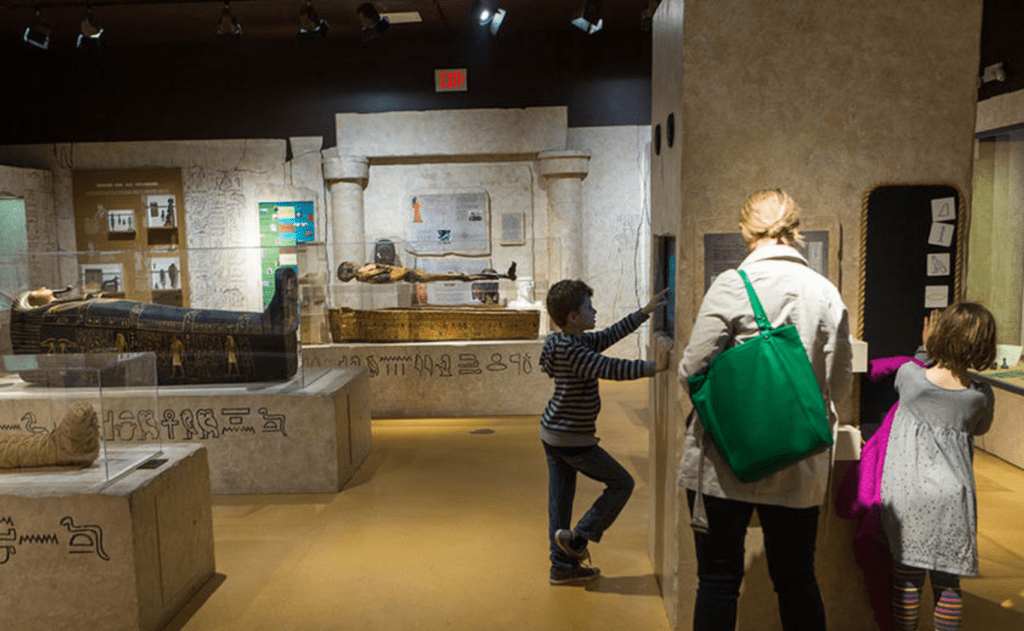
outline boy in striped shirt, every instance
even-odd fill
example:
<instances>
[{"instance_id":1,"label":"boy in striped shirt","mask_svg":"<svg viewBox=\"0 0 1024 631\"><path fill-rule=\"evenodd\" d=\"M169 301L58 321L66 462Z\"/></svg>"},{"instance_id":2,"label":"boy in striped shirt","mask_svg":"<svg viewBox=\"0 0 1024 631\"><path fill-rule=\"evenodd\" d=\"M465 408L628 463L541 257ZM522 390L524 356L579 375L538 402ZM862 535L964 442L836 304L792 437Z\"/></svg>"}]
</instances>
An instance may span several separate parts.
<instances>
[{"instance_id":1,"label":"boy in striped shirt","mask_svg":"<svg viewBox=\"0 0 1024 631\"><path fill-rule=\"evenodd\" d=\"M549 580L554 585L585 583L598 577L600 569L580 564L589 560L588 541L599 542L604 532L614 521L630 497L634 484L632 476L606 451L597 444L596 419L600 409L598 379L629 380L651 376L668 368L671 346L664 349L656 362L613 358L601 354L605 349L637 329L657 309L665 305L665 290L656 295L647 305L604 330L588 333L595 325L596 312L591 303L593 289L581 280L562 280L551 287L546 300L549 315L562 332L549 333L539 359L542 370L555 380L555 390L542 415L540 432L549 468L549 531L551 570ZM574 528L570 528L577 472L606 485L603 492Z\"/></svg>"}]
</instances>

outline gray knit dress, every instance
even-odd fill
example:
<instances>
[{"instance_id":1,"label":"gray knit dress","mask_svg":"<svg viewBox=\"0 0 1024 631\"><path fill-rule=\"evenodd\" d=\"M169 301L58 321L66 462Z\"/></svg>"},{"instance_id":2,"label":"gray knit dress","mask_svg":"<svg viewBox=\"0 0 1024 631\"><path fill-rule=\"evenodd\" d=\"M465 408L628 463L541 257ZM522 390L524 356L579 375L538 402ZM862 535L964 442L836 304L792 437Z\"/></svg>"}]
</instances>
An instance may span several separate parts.
<instances>
[{"instance_id":1,"label":"gray knit dress","mask_svg":"<svg viewBox=\"0 0 1024 631\"><path fill-rule=\"evenodd\" d=\"M908 362L897 371L895 384L899 395L899 405L893 421L885 458L881 488L883 528L895 561L911 567L940 571L963 576L972 576L978 573L976 493L973 472L973 436L987 433L993 418L993 392L987 384L974 382L966 389L954 390L935 385L926 379L924 367Z\"/></svg>"}]
</instances>

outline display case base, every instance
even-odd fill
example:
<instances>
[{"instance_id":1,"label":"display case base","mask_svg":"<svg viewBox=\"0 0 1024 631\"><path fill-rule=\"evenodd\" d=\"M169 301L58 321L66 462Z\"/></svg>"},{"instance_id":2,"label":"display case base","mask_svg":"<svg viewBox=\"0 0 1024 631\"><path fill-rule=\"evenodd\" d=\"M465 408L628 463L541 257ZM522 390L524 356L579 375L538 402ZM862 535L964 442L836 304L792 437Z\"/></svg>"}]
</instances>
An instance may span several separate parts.
<instances>
[{"instance_id":1,"label":"display case base","mask_svg":"<svg viewBox=\"0 0 1024 631\"><path fill-rule=\"evenodd\" d=\"M333 493L340 490L367 456L371 447L370 392L366 369L360 367L307 369L287 381L159 387L157 404L135 397L131 389L105 389L101 424L107 445L156 445L158 432L164 443L197 442L208 447L211 490L216 494L296 493ZM4 390L4 408L14 419L27 415L34 401L51 389L22 384ZM54 420L39 417L37 423L48 427Z\"/></svg>"},{"instance_id":2,"label":"display case base","mask_svg":"<svg viewBox=\"0 0 1024 631\"><path fill-rule=\"evenodd\" d=\"M540 310L511 310L498 308L440 307L421 307L417 308L392 308L369 310L357 310L345 308L333 308L328 311L332 338L335 343L366 342L391 342L395 343L433 341L504 340L512 339L527 340L536 339L539 334Z\"/></svg>"},{"instance_id":3,"label":"display case base","mask_svg":"<svg viewBox=\"0 0 1024 631\"><path fill-rule=\"evenodd\" d=\"M87 469L8 470L0 473L0 575L4 575L4 629L102 629L106 631L159 631L214 574L215 566L207 451L199 444L166 445L162 455L108 483L100 462ZM136 447L108 447L108 458L131 458Z\"/></svg>"},{"instance_id":4,"label":"display case base","mask_svg":"<svg viewBox=\"0 0 1024 631\"><path fill-rule=\"evenodd\" d=\"M540 370L538 362L544 339L517 341L441 342L370 344L336 344L308 345L303 347L303 361L308 371L311 367L360 366L368 371L372 415L376 418L399 418L540 415L553 391L554 381Z\"/></svg>"}]
</instances>

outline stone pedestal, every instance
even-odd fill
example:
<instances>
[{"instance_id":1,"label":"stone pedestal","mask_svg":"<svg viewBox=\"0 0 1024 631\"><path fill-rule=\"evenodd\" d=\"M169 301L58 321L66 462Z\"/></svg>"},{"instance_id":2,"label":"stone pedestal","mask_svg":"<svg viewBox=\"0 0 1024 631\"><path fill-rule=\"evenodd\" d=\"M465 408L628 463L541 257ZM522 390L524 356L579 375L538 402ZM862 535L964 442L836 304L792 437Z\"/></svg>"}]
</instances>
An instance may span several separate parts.
<instances>
[{"instance_id":1,"label":"stone pedestal","mask_svg":"<svg viewBox=\"0 0 1024 631\"><path fill-rule=\"evenodd\" d=\"M315 345L303 347L303 360L308 371L317 366L360 366L368 372L372 415L377 418L461 417L499 415L540 415L553 391L554 381L540 370L538 362L544 339L476 342L434 342L369 344L363 343Z\"/></svg>"},{"instance_id":2,"label":"stone pedestal","mask_svg":"<svg viewBox=\"0 0 1024 631\"><path fill-rule=\"evenodd\" d=\"M155 448L158 427L164 444L199 442L207 447L210 466L210 482L213 494L286 493L331 493L339 491L370 452L371 441L368 371L359 367L337 369L304 369L289 381L198 386L162 386L158 392L158 409L153 410L153 398L143 399L128 389L104 389L101 423L107 447L137 445ZM4 390L12 418L20 418L32 412L41 426L50 426L54 421L33 408L47 389L38 387L19 391L15 385Z\"/></svg>"},{"instance_id":3,"label":"stone pedestal","mask_svg":"<svg viewBox=\"0 0 1024 631\"><path fill-rule=\"evenodd\" d=\"M3 586L3 628L13 631L44 629L102 629L106 631L158 631L212 577L215 569L207 451L199 444L168 445L159 457L108 484L99 462L86 470L24 470L0 472L0 574ZM134 458L139 447L108 447L108 458Z\"/></svg>"},{"instance_id":4,"label":"stone pedestal","mask_svg":"<svg viewBox=\"0 0 1024 631\"><path fill-rule=\"evenodd\" d=\"M1024 468L1024 416L1021 411L1024 407L1024 392L997 387L993 387L995 402L993 423L989 432L974 439L977 447L1019 467Z\"/></svg>"},{"instance_id":5,"label":"stone pedestal","mask_svg":"<svg viewBox=\"0 0 1024 631\"><path fill-rule=\"evenodd\" d=\"M307 368L291 381L269 384L250 384L244 387L165 387L160 390L161 421L166 441L199 441L209 449L211 488L214 494L285 493L331 493L340 491L371 450L369 386L366 369L351 367L340 369Z\"/></svg>"}]
</instances>

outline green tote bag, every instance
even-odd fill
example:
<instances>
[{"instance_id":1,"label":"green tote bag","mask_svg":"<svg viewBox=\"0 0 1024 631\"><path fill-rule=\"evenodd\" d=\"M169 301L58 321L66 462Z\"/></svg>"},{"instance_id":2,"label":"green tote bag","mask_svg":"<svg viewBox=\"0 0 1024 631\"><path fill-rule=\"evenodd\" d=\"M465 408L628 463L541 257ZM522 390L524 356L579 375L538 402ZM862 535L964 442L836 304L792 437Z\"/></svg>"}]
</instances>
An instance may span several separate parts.
<instances>
[{"instance_id":1,"label":"green tote bag","mask_svg":"<svg viewBox=\"0 0 1024 631\"><path fill-rule=\"evenodd\" d=\"M745 273L740 270L760 332L758 336L720 353L705 372L689 377L690 397L706 432L738 478L744 482L752 482L771 474L810 454L832 445L833 441L823 398L806 352L796 329L792 324L773 329Z\"/></svg>"}]
</instances>

